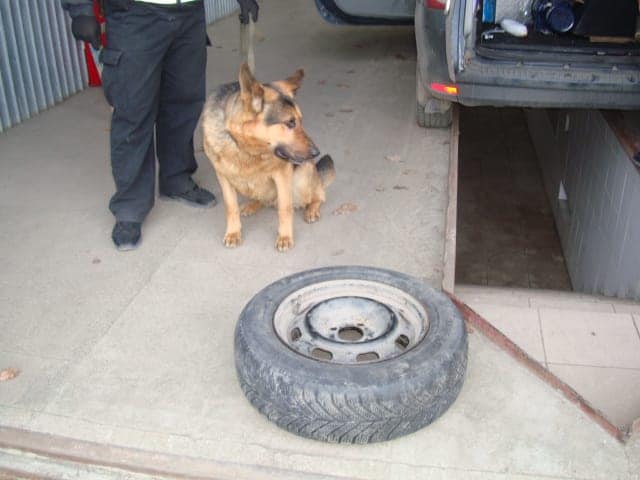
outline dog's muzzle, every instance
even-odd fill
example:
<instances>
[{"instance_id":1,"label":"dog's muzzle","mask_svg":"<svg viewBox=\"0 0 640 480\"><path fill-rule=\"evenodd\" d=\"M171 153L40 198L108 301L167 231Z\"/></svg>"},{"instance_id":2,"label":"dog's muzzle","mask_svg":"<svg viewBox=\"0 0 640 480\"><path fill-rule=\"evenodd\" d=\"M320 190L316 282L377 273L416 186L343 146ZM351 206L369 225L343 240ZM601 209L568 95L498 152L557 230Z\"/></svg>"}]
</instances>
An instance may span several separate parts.
<instances>
[{"instance_id":1,"label":"dog's muzzle","mask_svg":"<svg viewBox=\"0 0 640 480\"><path fill-rule=\"evenodd\" d=\"M280 146L276 147L275 152L274 152L276 156L282 159L290 162L296 165L299 165L308 160L310 160L318 156L320 152L316 146L312 145L310 149L307 157L294 156L290 154L285 149L285 148Z\"/></svg>"},{"instance_id":2,"label":"dog's muzzle","mask_svg":"<svg viewBox=\"0 0 640 480\"><path fill-rule=\"evenodd\" d=\"M319 149L314 145L312 145L309 155L310 155L309 159L311 159L317 157L320 153Z\"/></svg>"}]
</instances>

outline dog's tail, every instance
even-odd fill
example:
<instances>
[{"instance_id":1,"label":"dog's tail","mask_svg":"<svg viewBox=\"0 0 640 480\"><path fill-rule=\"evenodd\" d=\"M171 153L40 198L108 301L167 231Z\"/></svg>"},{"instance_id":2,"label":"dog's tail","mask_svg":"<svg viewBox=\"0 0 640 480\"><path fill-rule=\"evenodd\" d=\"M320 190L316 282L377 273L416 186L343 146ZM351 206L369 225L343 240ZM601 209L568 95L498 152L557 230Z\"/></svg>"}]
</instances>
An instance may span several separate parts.
<instances>
[{"instance_id":1,"label":"dog's tail","mask_svg":"<svg viewBox=\"0 0 640 480\"><path fill-rule=\"evenodd\" d=\"M323 187L329 186L334 180L336 176L335 168L334 163L330 155L324 155L316 164L316 168L321 178Z\"/></svg>"}]
</instances>

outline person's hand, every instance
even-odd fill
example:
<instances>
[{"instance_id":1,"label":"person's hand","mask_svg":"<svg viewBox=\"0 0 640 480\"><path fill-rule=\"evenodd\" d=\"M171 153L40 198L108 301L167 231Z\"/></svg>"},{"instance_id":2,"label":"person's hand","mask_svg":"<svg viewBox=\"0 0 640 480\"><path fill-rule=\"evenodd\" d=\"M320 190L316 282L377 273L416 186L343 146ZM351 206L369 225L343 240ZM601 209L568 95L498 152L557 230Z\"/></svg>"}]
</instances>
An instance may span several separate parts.
<instances>
[{"instance_id":1,"label":"person's hand","mask_svg":"<svg viewBox=\"0 0 640 480\"><path fill-rule=\"evenodd\" d=\"M101 41L101 32L99 23L94 16L80 15L73 18L71 24L73 36L78 40L85 41L91 44L95 50L100 49Z\"/></svg>"},{"instance_id":2,"label":"person's hand","mask_svg":"<svg viewBox=\"0 0 640 480\"><path fill-rule=\"evenodd\" d=\"M240 6L240 13L239 18L241 24L249 24L249 14L253 22L257 22L259 8L256 0L237 0Z\"/></svg>"}]
</instances>

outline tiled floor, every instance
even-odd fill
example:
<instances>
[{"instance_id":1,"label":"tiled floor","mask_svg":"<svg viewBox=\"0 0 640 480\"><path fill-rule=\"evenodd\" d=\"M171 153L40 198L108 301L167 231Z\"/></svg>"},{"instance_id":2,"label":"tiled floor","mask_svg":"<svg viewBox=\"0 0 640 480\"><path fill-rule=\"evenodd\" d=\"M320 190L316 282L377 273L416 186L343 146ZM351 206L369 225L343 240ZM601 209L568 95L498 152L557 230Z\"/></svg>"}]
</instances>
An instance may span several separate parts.
<instances>
[{"instance_id":1,"label":"tiled floor","mask_svg":"<svg viewBox=\"0 0 640 480\"><path fill-rule=\"evenodd\" d=\"M640 418L640 304L608 298L575 293L538 290L497 288L457 285L455 291L457 296L557 376L571 386L596 408L600 410L615 424L621 427L628 427L635 419Z\"/></svg>"},{"instance_id":2,"label":"tiled floor","mask_svg":"<svg viewBox=\"0 0 640 480\"><path fill-rule=\"evenodd\" d=\"M459 283L480 285L571 290L571 286L549 203L546 197L533 145L530 139L524 115L520 109L461 108L460 139L456 277Z\"/></svg>"}]
</instances>

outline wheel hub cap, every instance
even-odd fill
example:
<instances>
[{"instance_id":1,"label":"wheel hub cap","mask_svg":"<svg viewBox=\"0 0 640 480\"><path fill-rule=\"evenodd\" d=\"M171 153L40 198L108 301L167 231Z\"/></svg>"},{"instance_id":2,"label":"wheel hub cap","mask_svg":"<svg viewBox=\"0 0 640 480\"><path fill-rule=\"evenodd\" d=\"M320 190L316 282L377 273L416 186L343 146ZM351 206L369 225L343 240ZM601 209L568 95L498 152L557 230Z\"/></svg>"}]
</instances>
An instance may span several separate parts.
<instances>
[{"instance_id":1,"label":"wheel hub cap","mask_svg":"<svg viewBox=\"0 0 640 480\"><path fill-rule=\"evenodd\" d=\"M428 319L425 309L415 298L396 288L388 285L362 280L334 280L311 285L294 292L282 301L274 316L274 327L279 338L294 351L309 358L332 363L347 364L370 363L389 359L407 352L422 340L428 329Z\"/></svg>"}]
</instances>

